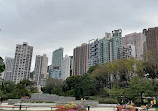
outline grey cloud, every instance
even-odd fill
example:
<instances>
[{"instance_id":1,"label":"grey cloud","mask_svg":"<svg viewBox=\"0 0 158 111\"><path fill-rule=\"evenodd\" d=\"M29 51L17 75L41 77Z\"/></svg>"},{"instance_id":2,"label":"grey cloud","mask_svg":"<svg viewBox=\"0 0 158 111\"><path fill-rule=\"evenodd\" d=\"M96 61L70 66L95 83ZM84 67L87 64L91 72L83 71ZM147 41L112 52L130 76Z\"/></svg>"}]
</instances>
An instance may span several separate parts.
<instances>
[{"instance_id":1,"label":"grey cloud","mask_svg":"<svg viewBox=\"0 0 158 111\"><path fill-rule=\"evenodd\" d=\"M15 49L15 45L24 41L28 41L30 45L34 46L34 50L33 59L34 60L36 54L41 54L46 53L49 58L49 63L51 63L51 59L52 51L60 47L64 47L66 54L72 55L73 48L79 45L84 42L88 43L88 40L98 38L102 38L105 32L111 32L112 30L120 28L123 29L123 33L125 34L133 32L141 32L143 28L153 27L158 25L157 17L158 7L157 8L158 1L156 0L102 0L0 0L0 27L2 30L0 33L0 38L4 41L0 41L0 54L2 57L9 56L13 56ZM34 61L32 65L32 71L34 66Z\"/></svg>"}]
</instances>

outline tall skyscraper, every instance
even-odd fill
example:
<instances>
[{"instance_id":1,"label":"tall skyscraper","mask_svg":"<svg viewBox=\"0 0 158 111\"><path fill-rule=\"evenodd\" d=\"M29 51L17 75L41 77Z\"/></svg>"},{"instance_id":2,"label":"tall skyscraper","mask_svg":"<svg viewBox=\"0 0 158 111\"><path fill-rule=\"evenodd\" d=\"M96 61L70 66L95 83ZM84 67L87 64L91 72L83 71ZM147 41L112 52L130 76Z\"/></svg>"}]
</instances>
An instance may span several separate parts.
<instances>
[{"instance_id":1,"label":"tall skyscraper","mask_svg":"<svg viewBox=\"0 0 158 111\"><path fill-rule=\"evenodd\" d=\"M52 59L52 69L56 69L60 70L61 68L61 62L63 58L63 48L60 48L58 49L53 52Z\"/></svg>"},{"instance_id":2,"label":"tall skyscraper","mask_svg":"<svg viewBox=\"0 0 158 111\"><path fill-rule=\"evenodd\" d=\"M11 77L13 82L18 83L22 80L26 79L30 79L30 71L32 56L33 51L33 47L28 45L28 43L27 42L23 42L23 44L17 44L16 46L15 57L14 61L13 70Z\"/></svg>"},{"instance_id":3,"label":"tall skyscraper","mask_svg":"<svg viewBox=\"0 0 158 111\"><path fill-rule=\"evenodd\" d=\"M98 58L99 60L99 64L101 65L112 61L112 45L111 38L112 40L111 35L111 33L105 33L105 37L101 39L99 39L99 46L98 44L99 48L98 47L99 51Z\"/></svg>"},{"instance_id":4,"label":"tall skyscraper","mask_svg":"<svg viewBox=\"0 0 158 111\"><path fill-rule=\"evenodd\" d=\"M49 72L49 77L52 78L61 79L61 63L63 59L63 48L58 48L60 49L55 50L52 55L52 67L50 71Z\"/></svg>"},{"instance_id":5,"label":"tall skyscraper","mask_svg":"<svg viewBox=\"0 0 158 111\"><path fill-rule=\"evenodd\" d=\"M143 34L142 33L138 33L134 32L136 33L132 33L125 35L126 36L122 38L122 44L123 46L127 46L129 44L133 44L135 47L136 58L139 59L141 59L143 54L143 48L144 50L143 45L145 41L145 38Z\"/></svg>"},{"instance_id":6,"label":"tall skyscraper","mask_svg":"<svg viewBox=\"0 0 158 111\"><path fill-rule=\"evenodd\" d=\"M99 41L98 39L95 40L93 39L89 41L89 53L88 64L88 68L90 68L90 67L95 65L98 64L99 60L98 59L99 47L98 49Z\"/></svg>"},{"instance_id":7,"label":"tall skyscraper","mask_svg":"<svg viewBox=\"0 0 158 111\"><path fill-rule=\"evenodd\" d=\"M37 84L38 85L44 86L44 83L43 85L45 79L46 81L47 78L47 70L48 62L48 58L45 53L44 55L43 53L43 56L38 55L36 56L35 67L34 72L35 70L35 81Z\"/></svg>"},{"instance_id":8,"label":"tall skyscraper","mask_svg":"<svg viewBox=\"0 0 158 111\"><path fill-rule=\"evenodd\" d=\"M112 61L119 59L123 58L122 57L122 31L123 30L120 29L112 31Z\"/></svg>"},{"instance_id":9,"label":"tall skyscraper","mask_svg":"<svg viewBox=\"0 0 158 111\"><path fill-rule=\"evenodd\" d=\"M146 37L146 50L148 51L152 51L153 53L158 54L158 27L154 27L154 28L145 29L144 28L143 33Z\"/></svg>"},{"instance_id":10,"label":"tall skyscraper","mask_svg":"<svg viewBox=\"0 0 158 111\"><path fill-rule=\"evenodd\" d=\"M11 81L11 77L13 70L14 58L9 57L5 57L5 62L4 60L5 65L5 69L3 78L5 82L6 81Z\"/></svg>"},{"instance_id":11,"label":"tall skyscraper","mask_svg":"<svg viewBox=\"0 0 158 111\"><path fill-rule=\"evenodd\" d=\"M62 61L61 66L61 76L62 80L66 80L66 78L70 76L70 57L67 55L66 54Z\"/></svg>"},{"instance_id":12,"label":"tall skyscraper","mask_svg":"<svg viewBox=\"0 0 158 111\"><path fill-rule=\"evenodd\" d=\"M75 48L74 47L73 54L73 75L80 75L86 73L88 69L88 65L89 51L89 45L85 43L82 44L82 45Z\"/></svg>"}]
</instances>

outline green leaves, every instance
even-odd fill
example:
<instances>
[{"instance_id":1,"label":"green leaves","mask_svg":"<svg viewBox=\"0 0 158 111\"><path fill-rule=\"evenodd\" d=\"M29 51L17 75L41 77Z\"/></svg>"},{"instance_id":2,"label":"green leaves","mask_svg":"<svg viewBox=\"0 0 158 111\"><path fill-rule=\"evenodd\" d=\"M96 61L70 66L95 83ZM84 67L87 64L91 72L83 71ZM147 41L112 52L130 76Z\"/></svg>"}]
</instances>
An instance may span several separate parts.
<instances>
[{"instance_id":1,"label":"green leaves","mask_svg":"<svg viewBox=\"0 0 158 111\"><path fill-rule=\"evenodd\" d=\"M5 69L5 65L3 60L1 56L0 58L0 75Z\"/></svg>"}]
</instances>

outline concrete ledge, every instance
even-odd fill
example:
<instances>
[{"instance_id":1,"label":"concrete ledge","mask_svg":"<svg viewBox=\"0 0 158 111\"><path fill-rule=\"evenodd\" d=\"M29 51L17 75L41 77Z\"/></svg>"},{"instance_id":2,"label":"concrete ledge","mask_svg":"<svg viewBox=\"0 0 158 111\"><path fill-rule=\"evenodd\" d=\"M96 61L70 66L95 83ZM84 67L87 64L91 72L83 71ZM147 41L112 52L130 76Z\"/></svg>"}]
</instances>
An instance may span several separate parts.
<instances>
[{"instance_id":1,"label":"concrete ledge","mask_svg":"<svg viewBox=\"0 0 158 111\"><path fill-rule=\"evenodd\" d=\"M22 104L21 105L27 106L32 107L45 107L56 106L56 103L21 103ZM17 103L13 105L18 106L20 105L20 104L20 103Z\"/></svg>"}]
</instances>

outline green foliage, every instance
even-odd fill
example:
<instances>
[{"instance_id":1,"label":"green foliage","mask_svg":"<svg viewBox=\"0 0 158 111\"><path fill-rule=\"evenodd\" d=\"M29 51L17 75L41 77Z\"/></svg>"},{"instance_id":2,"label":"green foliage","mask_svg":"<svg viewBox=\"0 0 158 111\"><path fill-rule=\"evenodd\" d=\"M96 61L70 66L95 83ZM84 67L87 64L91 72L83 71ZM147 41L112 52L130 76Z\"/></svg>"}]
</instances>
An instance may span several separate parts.
<instances>
[{"instance_id":1,"label":"green foliage","mask_svg":"<svg viewBox=\"0 0 158 111\"><path fill-rule=\"evenodd\" d=\"M78 99L82 98L86 96L94 95L96 92L95 93L96 89L95 91L95 85L94 81L90 78L89 74L85 74L79 77L81 78L78 79L78 83L75 84L74 93L75 97Z\"/></svg>"},{"instance_id":2,"label":"green foliage","mask_svg":"<svg viewBox=\"0 0 158 111\"><path fill-rule=\"evenodd\" d=\"M0 76L1 74L5 69L5 65L3 60L1 56L0 59Z\"/></svg>"},{"instance_id":3,"label":"green foliage","mask_svg":"<svg viewBox=\"0 0 158 111\"><path fill-rule=\"evenodd\" d=\"M20 83L16 84L14 82L6 81L8 82L3 82L3 83L0 87L3 87L2 91L2 95L4 98L5 99L18 99L25 96L30 96L31 93L33 93L37 92L37 88L33 86L34 84L34 83L28 80L22 80L24 81L20 81Z\"/></svg>"},{"instance_id":4,"label":"green foliage","mask_svg":"<svg viewBox=\"0 0 158 111\"><path fill-rule=\"evenodd\" d=\"M57 79L52 78L48 78L50 79L47 79L45 87L42 88L42 90L44 93L55 94L62 95L63 91L62 90L61 84L62 86L62 81Z\"/></svg>"},{"instance_id":5,"label":"green foliage","mask_svg":"<svg viewBox=\"0 0 158 111\"><path fill-rule=\"evenodd\" d=\"M87 72L87 73L92 74L93 70L94 72L95 70L99 65L95 65L91 67L90 67Z\"/></svg>"},{"instance_id":6,"label":"green foliage","mask_svg":"<svg viewBox=\"0 0 158 111\"><path fill-rule=\"evenodd\" d=\"M143 95L146 96L154 96L155 92L154 91L155 84L154 86L153 81L145 78L142 78L138 76L133 76L128 83L129 85L129 87L124 90L126 90L124 94L124 95L130 99L134 99L136 97L141 97L142 102L143 104Z\"/></svg>"},{"instance_id":7,"label":"green foliage","mask_svg":"<svg viewBox=\"0 0 158 111\"><path fill-rule=\"evenodd\" d=\"M95 96L90 97L88 100L96 100L100 103L98 104L118 104L118 102L117 98L105 97Z\"/></svg>"}]
</instances>

